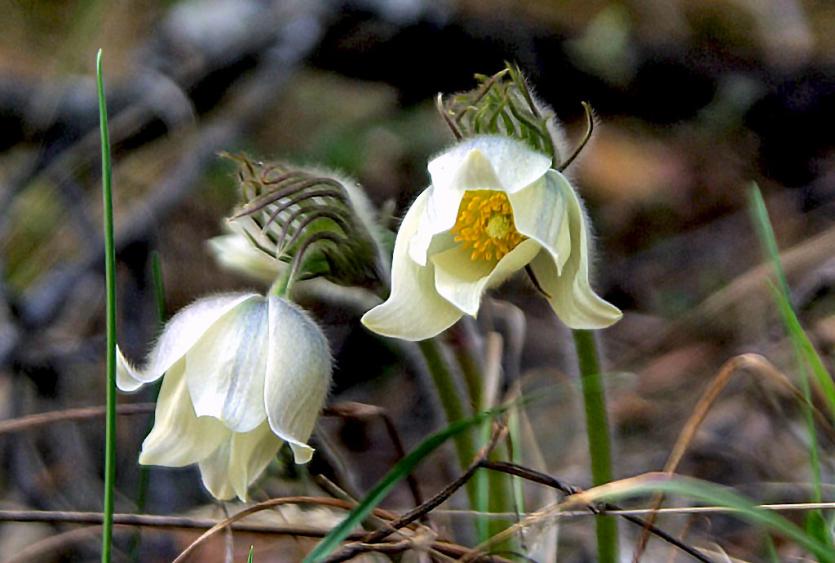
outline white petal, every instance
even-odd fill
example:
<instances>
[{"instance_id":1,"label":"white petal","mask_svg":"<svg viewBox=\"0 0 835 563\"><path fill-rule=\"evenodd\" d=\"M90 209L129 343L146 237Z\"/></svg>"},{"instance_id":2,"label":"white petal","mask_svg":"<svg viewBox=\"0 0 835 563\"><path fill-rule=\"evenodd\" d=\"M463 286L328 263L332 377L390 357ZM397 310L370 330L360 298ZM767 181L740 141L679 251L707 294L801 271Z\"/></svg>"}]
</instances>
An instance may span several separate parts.
<instances>
[{"instance_id":1,"label":"white petal","mask_svg":"<svg viewBox=\"0 0 835 563\"><path fill-rule=\"evenodd\" d=\"M502 191L511 194L523 189L543 176L550 166L550 158L527 147L524 143L502 136L480 136L459 143L432 160L428 166L432 181L427 209L409 250L412 259L420 265L426 265L429 246L436 235L450 230L455 224L462 197L467 190L489 190Z\"/></svg>"},{"instance_id":2,"label":"white petal","mask_svg":"<svg viewBox=\"0 0 835 563\"><path fill-rule=\"evenodd\" d=\"M255 221L252 216L246 215L233 219L227 220L227 225L233 232L241 235L251 247L255 248L256 246L264 249L269 252L264 252L265 256L275 249L275 243L269 237L265 231Z\"/></svg>"},{"instance_id":3,"label":"white petal","mask_svg":"<svg viewBox=\"0 0 835 563\"><path fill-rule=\"evenodd\" d=\"M207 241L208 248L219 265L225 269L244 275L252 279L266 283L270 283L275 280L285 265L280 261L255 248L253 244L242 234L235 232L212 238Z\"/></svg>"},{"instance_id":4,"label":"white petal","mask_svg":"<svg viewBox=\"0 0 835 563\"><path fill-rule=\"evenodd\" d=\"M560 172L553 171L524 189L508 196L512 207L516 229L522 234L536 241L550 253L560 272L569 255L571 241L567 209L567 203L558 184L568 182Z\"/></svg>"},{"instance_id":5,"label":"white petal","mask_svg":"<svg viewBox=\"0 0 835 563\"><path fill-rule=\"evenodd\" d=\"M250 486L261 474L275 456L284 442L273 434L268 424L265 422L254 430L246 433L237 433L232 437L228 470L228 479L239 499L245 502L247 498L247 491Z\"/></svg>"},{"instance_id":6,"label":"white petal","mask_svg":"<svg viewBox=\"0 0 835 563\"><path fill-rule=\"evenodd\" d=\"M472 148L461 156L461 160L455 164L454 172L447 183L442 185L433 184L429 189L429 197L425 213L421 220L417 233L409 249L411 258L422 266L426 264L428 249L435 235L449 231L455 224L461 201L467 190L502 190L502 185L487 155L478 148ZM440 177L446 181L445 175L441 172ZM434 176L430 162L430 173Z\"/></svg>"},{"instance_id":7,"label":"white petal","mask_svg":"<svg viewBox=\"0 0 835 563\"><path fill-rule=\"evenodd\" d=\"M482 295L487 288L496 286L530 262L541 249L537 241L527 239L517 246L497 263L485 261L472 261L470 257L471 251L461 246L432 256L431 260L435 267L435 284L440 295L469 315L476 316Z\"/></svg>"},{"instance_id":8,"label":"white petal","mask_svg":"<svg viewBox=\"0 0 835 563\"><path fill-rule=\"evenodd\" d=\"M544 175L551 165L551 158L531 149L522 142L503 136L479 136L464 141L452 147L431 161L428 166L433 186L440 191L475 189L495 189L513 193L526 187ZM480 159L474 161L471 155L476 150L489 162L489 169L497 180L493 181ZM473 166L477 166L476 170L467 170ZM468 182L468 186L462 186L461 182Z\"/></svg>"},{"instance_id":9,"label":"white petal","mask_svg":"<svg viewBox=\"0 0 835 563\"><path fill-rule=\"evenodd\" d=\"M144 384L143 376L124 356L120 348L117 345L116 352L117 364L116 369L117 387L121 390L127 392L131 392L136 390Z\"/></svg>"},{"instance_id":10,"label":"white petal","mask_svg":"<svg viewBox=\"0 0 835 563\"><path fill-rule=\"evenodd\" d=\"M199 465L202 481L207 490L218 500L231 500L236 494L229 473L229 466L232 438L230 434L225 441L209 456L200 461Z\"/></svg>"},{"instance_id":11,"label":"white petal","mask_svg":"<svg viewBox=\"0 0 835 563\"><path fill-rule=\"evenodd\" d=\"M150 354L146 366L141 369L134 369L120 353L117 365L117 383L122 390L129 391L137 389L141 384L153 381L162 376L171 366L185 355L215 321L242 302L256 295L236 293L205 297L180 310L166 325L162 334Z\"/></svg>"},{"instance_id":12,"label":"white petal","mask_svg":"<svg viewBox=\"0 0 835 563\"><path fill-rule=\"evenodd\" d=\"M392 287L390 296L384 303L370 310L363 316L362 321L367 328L380 334L412 341L421 340L435 336L456 322L461 317L462 312L440 296L435 289L433 266L420 267L408 254L408 246L416 232L420 218L424 211L429 194L428 190L421 193L408 211L398 232L392 262Z\"/></svg>"},{"instance_id":13,"label":"white petal","mask_svg":"<svg viewBox=\"0 0 835 563\"><path fill-rule=\"evenodd\" d=\"M571 253L560 275L552 255L542 252L530 263L540 285L550 296L549 302L560 319L568 326L575 329L597 329L609 326L621 318L622 314L618 309L595 294L589 283L589 239L589 235L583 208L576 194L567 182L557 182L568 205L568 216L572 246Z\"/></svg>"},{"instance_id":14,"label":"white petal","mask_svg":"<svg viewBox=\"0 0 835 563\"><path fill-rule=\"evenodd\" d=\"M331 379L331 359L327 340L317 325L297 306L277 297L269 297L269 349L264 397L269 424L273 432L294 447L297 463L305 463L311 456L300 455L300 451L313 453L307 444L327 395Z\"/></svg>"},{"instance_id":15,"label":"white petal","mask_svg":"<svg viewBox=\"0 0 835 563\"><path fill-rule=\"evenodd\" d=\"M213 324L187 354L185 360L188 388L198 416L210 416L221 420L234 432L247 432L258 426L266 417L263 403L264 377L267 367L268 307L266 298L259 296L254 296L235 307Z\"/></svg>"},{"instance_id":16,"label":"white petal","mask_svg":"<svg viewBox=\"0 0 835 563\"><path fill-rule=\"evenodd\" d=\"M179 362L170 369L164 379L156 405L154 427L143 443L139 461L142 465L159 465L173 467L179 467L197 462L210 454L231 434L221 422L213 418L196 416L186 385L183 362Z\"/></svg>"},{"instance_id":17,"label":"white petal","mask_svg":"<svg viewBox=\"0 0 835 563\"><path fill-rule=\"evenodd\" d=\"M294 455L294 460L296 464L305 464L309 462L312 458L313 454L315 450L309 446L305 444L294 443L290 443L291 449Z\"/></svg>"}]
</instances>

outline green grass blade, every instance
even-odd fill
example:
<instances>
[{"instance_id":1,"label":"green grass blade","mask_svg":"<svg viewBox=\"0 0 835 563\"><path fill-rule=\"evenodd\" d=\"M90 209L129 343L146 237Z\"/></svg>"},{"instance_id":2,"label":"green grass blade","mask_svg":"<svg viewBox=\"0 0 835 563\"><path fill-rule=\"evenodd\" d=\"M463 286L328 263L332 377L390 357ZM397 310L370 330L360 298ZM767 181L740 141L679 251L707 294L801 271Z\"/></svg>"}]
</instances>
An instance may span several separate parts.
<instances>
[{"instance_id":1,"label":"green grass blade","mask_svg":"<svg viewBox=\"0 0 835 563\"><path fill-rule=\"evenodd\" d=\"M766 536L766 549L768 560L772 563L780 563L779 555L772 539L771 535Z\"/></svg>"},{"instance_id":2,"label":"green grass blade","mask_svg":"<svg viewBox=\"0 0 835 563\"><path fill-rule=\"evenodd\" d=\"M835 385L821 358L802 326L792 306L788 296L778 289L775 293L775 299L788 334L792 341L793 346L798 357L811 372L815 381L819 385L831 414L833 420L835 420Z\"/></svg>"},{"instance_id":3,"label":"green grass blade","mask_svg":"<svg viewBox=\"0 0 835 563\"><path fill-rule=\"evenodd\" d=\"M812 377L822 392L834 420L835 418L835 386L820 357L809 339L800 322L790 300L790 290L780 257L777 242L762 195L757 186L753 185L750 192L750 201L751 211L758 234L765 253L773 265L777 282L773 287L773 293L783 324L792 344L797 363L801 390L805 399L803 407L809 442L809 454L813 485L813 501L820 502L822 498L821 470L819 444L814 420L812 395L809 381ZM818 510L808 513L805 524L806 532L833 549L833 543L825 522L822 512Z\"/></svg>"},{"instance_id":4,"label":"green grass blade","mask_svg":"<svg viewBox=\"0 0 835 563\"><path fill-rule=\"evenodd\" d=\"M747 498L716 484L691 478L660 475L658 479L646 479L636 484L631 484L612 494L603 496L606 500L619 500L649 493L664 493L684 496L704 503L726 507L733 510L735 515L747 522L764 527L792 541L815 556L824 563L835 563L835 551L825 542L810 534L775 512L758 508Z\"/></svg>"},{"instance_id":5,"label":"green grass blade","mask_svg":"<svg viewBox=\"0 0 835 563\"><path fill-rule=\"evenodd\" d=\"M249 551L247 562L248 563L253 563L254 559L254 545L251 545Z\"/></svg>"},{"instance_id":6,"label":"green grass blade","mask_svg":"<svg viewBox=\"0 0 835 563\"><path fill-rule=\"evenodd\" d=\"M111 559L114 504L114 487L116 468L115 446L116 428L116 304L115 277L115 256L112 193L112 175L108 121L102 69L102 51L98 50L96 63L98 104L99 105L102 167L103 222L104 228L106 295L106 368L107 372L106 401L106 430L102 548L101 559L103 563L109 563Z\"/></svg>"},{"instance_id":7,"label":"green grass blade","mask_svg":"<svg viewBox=\"0 0 835 563\"><path fill-rule=\"evenodd\" d=\"M164 279L159 252L155 250L151 254L151 265L154 296L157 312L157 318L160 328L163 326L167 318L167 308Z\"/></svg>"},{"instance_id":8,"label":"green grass blade","mask_svg":"<svg viewBox=\"0 0 835 563\"><path fill-rule=\"evenodd\" d=\"M803 329L791 304L789 287L779 254L776 238L770 222L763 198L757 186L753 184L750 194L752 212L761 242L768 256L772 262L778 282L777 301L783 321L796 349L812 373L823 394L834 420L835 420L835 385L821 358Z\"/></svg>"},{"instance_id":9,"label":"green grass blade","mask_svg":"<svg viewBox=\"0 0 835 563\"><path fill-rule=\"evenodd\" d=\"M347 536L368 517L376 506L384 499L397 483L404 479L424 459L449 439L468 431L482 422L501 413L505 409L495 409L471 417L453 422L443 429L431 435L423 441L410 453L396 464L336 528L332 530L304 559L304 563L312 563L321 561L334 551Z\"/></svg>"}]
</instances>

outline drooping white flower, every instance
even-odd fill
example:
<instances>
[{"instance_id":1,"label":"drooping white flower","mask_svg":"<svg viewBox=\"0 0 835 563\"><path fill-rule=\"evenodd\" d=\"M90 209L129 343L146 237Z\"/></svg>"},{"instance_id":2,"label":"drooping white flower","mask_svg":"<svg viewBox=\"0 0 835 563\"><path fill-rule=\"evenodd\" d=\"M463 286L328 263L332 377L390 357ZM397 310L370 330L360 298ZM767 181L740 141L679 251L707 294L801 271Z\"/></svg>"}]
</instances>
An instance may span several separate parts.
<instances>
[{"instance_id":1,"label":"drooping white flower","mask_svg":"<svg viewBox=\"0 0 835 563\"><path fill-rule=\"evenodd\" d=\"M595 294L589 283L589 231L582 203L565 176L551 168L550 158L507 136L479 136L461 142L432 160L428 166L432 183L414 202L405 217L397 234L392 265L392 288L388 300L366 313L362 320L369 329L384 335L410 340L420 340L434 336L452 325L464 314L476 316L484 290L498 285L515 272L529 265L554 311L565 324L575 329L594 329L609 326L622 317L619 310Z\"/></svg>"},{"instance_id":2,"label":"drooping white flower","mask_svg":"<svg viewBox=\"0 0 835 563\"><path fill-rule=\"evenodd\" d=\"M297 464L311 460L313 449L307 444L327 394L331 375L331 360L327 341L320 329L299 307L279 297L265 297L258 294L223 294L201 299L183 309L169 321L142 369L136 369L118 352L117 385L124 391L132 391L165 375L157 403L154 427L143 443L139 460L141 464L177 467L198 463L204 485L217 499L228 499L236 496L245 501L248 487L263 471L285 441L290 444Z\"/></svg>"}]
</instances>

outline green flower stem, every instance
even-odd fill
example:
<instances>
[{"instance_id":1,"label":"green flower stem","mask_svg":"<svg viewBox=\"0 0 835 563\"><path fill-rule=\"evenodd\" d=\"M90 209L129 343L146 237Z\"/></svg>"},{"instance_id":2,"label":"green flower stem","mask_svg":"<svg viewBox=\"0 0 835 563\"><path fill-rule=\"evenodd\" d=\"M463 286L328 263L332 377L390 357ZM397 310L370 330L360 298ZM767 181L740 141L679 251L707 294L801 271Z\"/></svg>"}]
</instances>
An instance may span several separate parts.
<instances>
[{"instance_id":1,"label":"green flower stem","mask_svg":"<svg viewBox=\"0 0 835 563\"><path fill-rule=\"evenodd\" d=\"M593 485L595 486L612 481L612 469L610 439L605 397L605 390L601 374L598 350L593 332L585 330L574 330L573 335L578 359L585 410L586 425L591 463ZM598 550L598 562L603 563L615 563L618 559L618 539L617 522L613 516L596 517L596 526Z\"/></svg>"},{"instance_id":2,"label":"green flower stem","mask_svg":"<svg viewBox=\"0 0 835 563\"><path fill-rule=\"evenodd\" d=\"M511 513L515 511L515 506L512 488L512 477L507 474L495 471L487 471L489 492L487 509L491 513ZM487 524L487 539L509 528L510 522L502 519L488 519ZM509 451L505 443L499 443L489 457L489 461L503 461L509 459ZM500 551L506 550L513 551L515 546L511 539L497 544ZM489 431L489 427L484 427Z\"/></svg>"},{"instance_id":3,"label":"green flower stem","mask_svg":"<svg viewBox=\"0 0 835 563\"><path fill-rule=\"evenodd\" d=\"M483 376L481 367L476 356L473 352L473 344L469 335L462 333L460 345L454 347L454 355L459 368L463 376L471 404L478 410L483 410L482 388L483 382Z\"/></svg>"},{"instance_id":4,"label":"green flower stem","mask_svg":"<svg viewBox=\"0 0 835 563\"><path fill-rule=\"evenodd\" d=\"M102 70L102 51L99 49L96 62L98 99L100 118L100 127L102 162L103 219L105 247L106 308L106 369L107 375L106 398L106 429L102 547L101 562L109 563L111 559L114 504L114 489L116 466L115 446L116 430L116 302L115 279L115 257L112 192L112 174L107 113Z\"/></svg>"},{"instance_id":5,"label":"green flower stem","mask_svg":"<svg viewBox=\"0 0 835 563\"><path fill-rule=\"evenodd\" d=\"M284 298L289 294L292 286L292 268L288 266L282 270L280 274L271 287L269 291L269 295Z\"/></svg>"},{"instance_id":6,"label":"green flower stem","mask_svg":"<svg viewBox=\"0 0 835 563\"><path fill-rule=\"evenodd\" d=\"M484 380L483 368L475 352L476 346L475 338L469 326L459 326L458 341L454 349L454 356L459 369L463 376L471 404L477 412L483 412L494 406L486 404L483 390ZM513 511L515 506L511 488L512 479L507 475L499 472L480 471L473 478L478 493L473 509L481 513L508 513ZM478 542L483 542L508 527L507 521L495 519L479 518L477 524ZM490 461L502 461L508 459L508 449L504 443L499 443L489 457ZM491 433L491 423L487 420L480 429L479 434L482 443L487 443ZM512 549L506 543L503 548Z\"/></svg>"},{"instance_id":7,"label":"green flower stem","mask_svg":"<svg viewBox=\"0 0 835 563\"><path fill-rule=\"evenodd\" d=\"M448 423L453 423L467 418L468 414L458 392L453 374L443 356L439 343L436 339L427 339L417 343L426 363ZM465 470L474 459L476 452L471 431L467 430L455 435L454 442L460 467ZM475 480L470 479L467 484L467 492L471 506L477 506L478 493Z\"/></svg>"}]
</instances>

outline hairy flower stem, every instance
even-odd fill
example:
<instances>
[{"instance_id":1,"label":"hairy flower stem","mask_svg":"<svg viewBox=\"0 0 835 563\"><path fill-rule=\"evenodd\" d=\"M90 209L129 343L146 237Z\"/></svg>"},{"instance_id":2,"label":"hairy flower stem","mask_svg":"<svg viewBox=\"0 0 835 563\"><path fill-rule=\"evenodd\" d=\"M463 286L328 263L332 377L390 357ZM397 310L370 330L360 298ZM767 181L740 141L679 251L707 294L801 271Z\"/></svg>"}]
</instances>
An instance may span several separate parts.
<instances>
[{"instance_id":1,"label":"hairy flower stem","mask_svg":"<svg viewBox=\"0 0 835 563\"><path fill-rule=\"evenodd\" d=\"M465 419L468 415L461 398L452 372L447 364L438 341L433 338L424 340L418 342L418 346L423 356L430 374L448 423L451 423ZM455 435L454 442L460 467L465 470L472 462L476 454L471 431L467 430ZM470 479L467 484L467 494L471 506L476 507L478 498L476 481Z\"/></svg>"},{"instance_id":2,"label":"hairy flower stem","mask_svg":"<svg viewBox=\"0 0 835 563\"><path fill-rule=\"evenodd\" d=\"M476 344L473 337L462 327L459 344L454 348L456 362L464 378L471 406L478 412L484 412L493 405L486 404L482 387L484 380L483 367L478 360L475 350ZM472 480L476 483L477 495L473 509L481 513L507 513L513 511L513 503L509 493L508 478L496 472L482 472L476 474ZM501 520L479 518L476 522L479 543L486 541L493 535L507 528L507 523ZM496 448L490 455L489 460L500 461L506 459L507 450L503 444L497 444ZM485 442L490 438L491 424L488 420L480 428L480 441Z\"/></svg>"},{"instance_id":3,"label":"hairy flower stem","mask_svg":"<svg viewBox=\"0 0 835 563\"><path fill-rule=\"evenodd\" d=\"M292 268L289 266L282 270L278 277L269 289L268 295L284 298L288 295L292 286L292 279L293 275Z\"/></svg>"},{"instance_id":4,"label":"hairy flower stem","mask_svg":"<svg viewBox=\"0 0 835 563\"><path fill-rule=\"evenodd\" d=\"M586 426L591 464L593 485L597 486L612 480L611 448L604 386L601 374L599 357L594 332L585 330L573 330L573 334L578 360L586 419ZM614 517L606 516L596 518L596 528L598 551L598 562L603 563L615 563L618 559L618 538L617 523Z\"/></svg>"}]
</instances>

